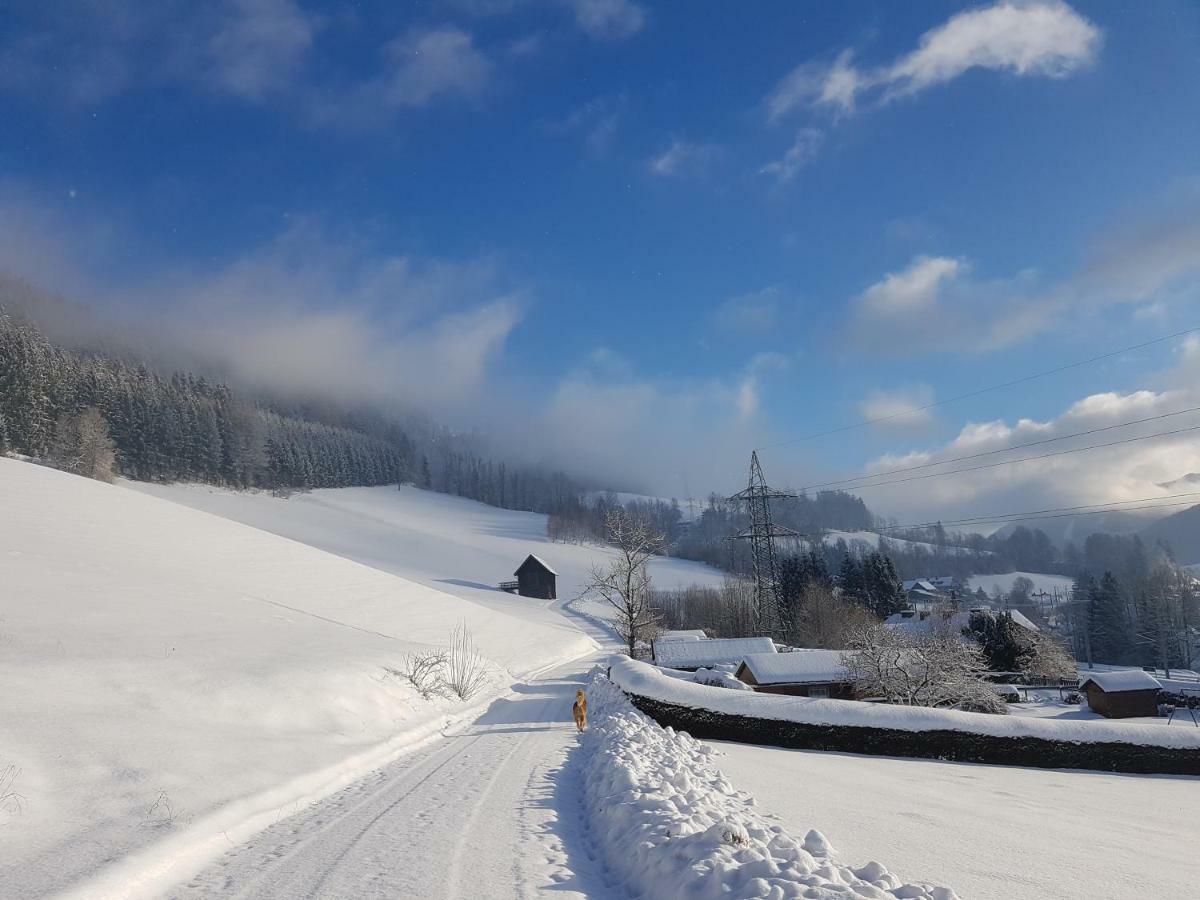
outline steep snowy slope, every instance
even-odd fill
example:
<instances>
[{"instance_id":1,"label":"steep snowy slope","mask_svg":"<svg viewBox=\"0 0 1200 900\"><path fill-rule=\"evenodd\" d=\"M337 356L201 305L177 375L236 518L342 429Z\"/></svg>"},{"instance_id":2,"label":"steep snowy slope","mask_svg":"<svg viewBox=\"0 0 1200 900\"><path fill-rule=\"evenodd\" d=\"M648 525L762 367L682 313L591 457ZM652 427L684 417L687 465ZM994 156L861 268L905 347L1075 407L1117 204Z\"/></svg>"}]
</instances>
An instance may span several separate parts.
<instances>
[{"instance_id":1,"label":"steep snowy slope","mask_svg":"<svg viewBox=\"0 0 1200 900\"><path fill-rule=\"evenodd\" d=\"M107 863L138 850L172 843L172 859L189 849L188 836L202 834L225 845L246 834L246 822L268 823L301 798L326 792L444 723L447 712L462 712L462 702L429 704L384 670L412 648L443 643L455 622L467 621L483 653L495 661L495 684L512 682L500 665L519 675L589 650L594 644L551 609L524 616L509 615L272 534L131 491L0 457L0 771L17 772L12 785L21 802L0 804L0 895L9 898L41 896L68 887Z\"/></svg>"},{"instance_id":2,"label":"steep snowy slope","mask_svg":"<svg viewBox=\"0 0 1200 900\"><path fill-rule=\"evenodd\" d=\"M596 546L549 542L546 533L546 516L495 508L469 500L408 487L398 490L392 487L317 490L283 500L264 493L233 492L200 485L164 485L128 482L127 487L246 523L423 583L499 610L519 611L522 616L537 616L541 602L496 591L495 584L510 579L517 565L531 552L543 557L558 573L558 598L570 601L584 589L591 565L609 552ZM655 559L650 566L655 587L664 588L721 584L725 575L718 570L688 560ZM539 614L562 621L549 609Z\"/></svg>"}]
</instances>

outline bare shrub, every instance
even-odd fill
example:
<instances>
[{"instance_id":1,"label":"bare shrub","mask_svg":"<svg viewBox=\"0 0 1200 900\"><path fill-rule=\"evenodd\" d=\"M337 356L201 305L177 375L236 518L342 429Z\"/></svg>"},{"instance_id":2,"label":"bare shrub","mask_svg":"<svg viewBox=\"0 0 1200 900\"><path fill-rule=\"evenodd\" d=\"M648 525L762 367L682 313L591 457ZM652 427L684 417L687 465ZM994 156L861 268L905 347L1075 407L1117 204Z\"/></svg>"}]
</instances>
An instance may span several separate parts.
<instances>
[{"instance_id":1,"label":"bare shrub","mask_svg":"<svg viewBox=\"0 0 1200 900\"><path fill-rule=\"evenodd\" d=\"M147 811L146 816L142 823L142 827L163 828L169 828L173 826L179 816L179 810L174 806L165 790L159 790L154 802Z\"/></svg>"},{"instance_id":2,"label":"bare shrub","mask_svg":"<svg viewBox=\"0 0 1200 900\"><path fill-rule=\"evenodd\" d=\"M444 670L444 685L455 695L465 701L477 694L487 683L487 662L478 652L470 632L465 622L461 622L452 630Z\"/></svg>"},{"instance_id":3,"label":"bare shrub","mask_svg":"<svg viewBox=\"0 0 1200 900\"><path fill-rule=\"evenodd\" d=\"M401 666L397 668L388 668L386 671L409 682L425 700L444 696L449 692L445 677L448 660L448 651L440 649L408 653L403 656Z\"/></svg>"},{"instance_id":4,"label":"bare shrub","mask_svg":"<svg viewBox=\"0 0 1200 900\"><path fill-rule=\"evenodd\" d=\"M9 815L17 815L23 811L24 796L15 790L15 784L21 770L15 764L10 764L0 769L0 812Z\"/></svg>"}]
</instances>

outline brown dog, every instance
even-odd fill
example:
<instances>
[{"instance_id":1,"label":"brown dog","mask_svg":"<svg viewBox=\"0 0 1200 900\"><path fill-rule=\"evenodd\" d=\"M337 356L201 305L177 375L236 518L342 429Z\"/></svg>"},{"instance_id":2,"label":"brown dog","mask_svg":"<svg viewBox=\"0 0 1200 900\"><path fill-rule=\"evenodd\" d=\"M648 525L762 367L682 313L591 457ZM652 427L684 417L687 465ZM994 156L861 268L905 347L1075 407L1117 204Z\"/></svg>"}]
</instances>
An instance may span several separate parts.
<instances>
[{"instance_id":1,"label":"brown dog","mask_svg":"<svg viewBox=\"0 0 1200 900\"><path fill-rule=\"evenodd\" d=\"M579 732L585 730L587 726L587 701L583 690L577 690L576 697L572 710L575 723Z\"/></svg>"}]
</instances>

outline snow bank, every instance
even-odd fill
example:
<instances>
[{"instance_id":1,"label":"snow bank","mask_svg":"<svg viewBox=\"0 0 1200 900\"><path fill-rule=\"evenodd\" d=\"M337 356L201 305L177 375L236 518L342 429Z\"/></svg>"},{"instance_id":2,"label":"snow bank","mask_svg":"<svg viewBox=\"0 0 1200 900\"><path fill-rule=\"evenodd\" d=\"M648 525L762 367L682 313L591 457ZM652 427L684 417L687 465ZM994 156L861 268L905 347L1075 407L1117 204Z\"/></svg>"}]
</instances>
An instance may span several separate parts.
<instances>
[{"instance_id":1,"label":"snow bank","mask_svg":"<svg viewBox=\"0 0 1200 900\"><path fill-rule=\"evenodd\" d=\"M1111 722L1049 720L904 706L727 691L665 677L655 666L622 657L612 663L611 680L628 692L675 705L728 714L815 725L858 726L916 732L945 730L1003 737L1028 737L1077 743L1116 743L1200 751L1200 729L1167 728L1155 725L1140 725Z\"/></svg>"},{"instance_id":2,"label":"snow bank","mask_svg":"<svg viewBox=\"0 0 1200 900\"><path fill-rule=\"evenodd\" d=\"M664 900L671 898L781 898L813 898L817 900L848 900L852 898L925 898L929 900L956 900L953 890L918 883L905 883L875 861L856 868L835 861L835 852L823 835L812 829L800 842L757 812L754 799L736 790L712 763L713 749L683 734L664 729L632 707L625 695L598 671L587 689L591 722L576 753L583 782L584 812L590 837L608 867L634 895Z\"/></svg>"}]
</instances>

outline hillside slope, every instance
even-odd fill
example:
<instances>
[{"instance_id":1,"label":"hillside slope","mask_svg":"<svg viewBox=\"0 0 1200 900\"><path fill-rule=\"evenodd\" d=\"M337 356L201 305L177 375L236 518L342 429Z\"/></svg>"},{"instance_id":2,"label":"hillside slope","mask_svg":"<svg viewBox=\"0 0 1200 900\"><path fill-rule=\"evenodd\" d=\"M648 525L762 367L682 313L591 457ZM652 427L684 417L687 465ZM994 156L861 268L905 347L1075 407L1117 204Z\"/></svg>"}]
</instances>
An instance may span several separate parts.
<instances>
[{"instance_id":1,"label":"hillside slope","mask_svg":"<svg viewBox=\"0 0 1200 900\"><path fill-rule=\"evenodd\" d=\"M5 846L0 858L0 879L6 899L41 896L64 889L138 850L148 866L156 860L153 847L171 844L176 859L197 835L225 846L255 820L266 825L290 803L326 792L444 724L447 712L462 712L462 702L428 703L387 672L407 650L443 643L455 622L466 621L493 666L494 685L508 684L517 675L590 650L592 642L552 610L517 617L259 530L132 491L0 457L0 772L13 771L20 802L0 804Z\"/></svg>"},{"instance_id":2,"label":"hillside slope","mask_svg":"<svg viewBox=\"0 0 1200 900\"><path fill-rule=\"evenodd\" d=\"M496 591L496 583L510 579L514 570L529 552L541 556L559 573L558 594L561 602L576 598L586 586L591 565L608 557L610 550L594 545L550 542L546 533L546 515L497 508L470 500L410 487L372 487L318 490L282 499L263 492L237 492L193 484L126 483L131 489L227 517L420 582L491 608L561 623L551 604ZM700 563L674 558L657 558L650 563L655 588L722 584L724 573Z\"/></svg>"},{"instance_id":3,"label":"hillside slope","mask_svg":"<svg viewBox=\"0 0 1200 900\"><path fill-rule=\"evenodd\" d=\"M1153 546L1159 539L1167 542L1171 547L1178 562L1183 565L1190 565L1200 563L1200 504L1163 518L1143 529L1140 533L1144 541Z\"/></svg>"}]
</instances>

